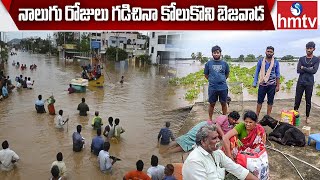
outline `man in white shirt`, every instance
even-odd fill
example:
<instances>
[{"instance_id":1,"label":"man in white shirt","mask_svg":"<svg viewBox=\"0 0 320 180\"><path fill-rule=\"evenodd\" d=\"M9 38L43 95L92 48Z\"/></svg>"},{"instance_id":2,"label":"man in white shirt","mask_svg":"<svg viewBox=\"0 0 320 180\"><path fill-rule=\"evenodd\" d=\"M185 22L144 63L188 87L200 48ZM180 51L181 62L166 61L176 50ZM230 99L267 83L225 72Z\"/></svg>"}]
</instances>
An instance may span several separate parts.
<instances>
[{"instance_id":1,"label":"man in white shirt","mask_svg":"<svg viewBox=\"0 0 320 180\"><path fill-rule=\"evenodd\" d=\"M66 171L67 169L65 163L63 161L63 156L61 152L59 152L56 156L56 158L57 160L53 162L51 168L55 165L58 166L59 170L59 176L61 176L62 177L66 175Z\"/></svg>"},{"instance_id":2,"label":"man in white shirt","mask_svg":"<svg viewBox=\"0 0 320 180\"><path fill-rule=\"evenodd\" d=\"M165 167L161 165L158 165L158 157L154 155L152 155L151 160L151 164L152 168L151 166L147 171L148 176L153 180L162 180L164 177L164 171Z\"/></svg>"},{"instance_id":3,"label":"man in white shirt","mask_svg":"<svg viewBox=\"0 0 320 180\"><path fill-rule=\"evenodd\" d=\"M109 152L110 147L110 143L108 142L104 142L104 146L103 144L104 149L99 152L98 159L100 170L104 173L111 173L112 171L112 166L116 161L116 159L113 159L111 163L111 159L108 150Z\"/></svg>"},{"instance_id":4,"label":"man in white shirt","mask_svg":"<svg viewBox=\"0 0 320 180\"><path fill-rule=\"evenodd\" d=\"M67 124L65 123L68 122L69 118L68 117L65 121L62 116L63 114L63 110L59 110L59 114L56 118L56 128L60 128L59 129L63 128L63 125Z\"/></svg>"},{"instance_id":5,"label":"man in white shirt","mask_svg":"<svg viewBox=\"0 0 320 180\"><path fill-rule=\"evenodd\" d=\"M31 81L31 79L29 76L27 82L26 80L27 87L28 89L32 89L34 83L34 79L32 83Z\"/></svg>"},{"instance_id":6,"label":"man in white shirt","mask_svg":"<svg viewBox=\"0 0 320 180\"><path fill-rule=\"evenodd\" d=\"M206 125L201 127L196 135L196 143L197 147L191 152L186 160L183 165L182 171L183 179L186 180L221 180L225 179L225 171L227 171L235 176L239 179L254 180L258 180L258 178L252 174L246 169L240 165L235 163L220 150L218 150L220 145L220 141L216 126L212 125Z\"/></svg>"},{"instance_id":7,"label":"man in white shirt","mask_svg":"<svg viewBox=\"0 0 320 180\"><path fill-rule=\"evenodd\" d=\"M19 160L19 156L13 151L10 148L9 150L9 145L7 141L5 140L2 144L2 148L4 149L0 151L0 170L5 171L9 171L13 169L14 165L14 163L18 161Z\"/></svg>"}]
</instances>

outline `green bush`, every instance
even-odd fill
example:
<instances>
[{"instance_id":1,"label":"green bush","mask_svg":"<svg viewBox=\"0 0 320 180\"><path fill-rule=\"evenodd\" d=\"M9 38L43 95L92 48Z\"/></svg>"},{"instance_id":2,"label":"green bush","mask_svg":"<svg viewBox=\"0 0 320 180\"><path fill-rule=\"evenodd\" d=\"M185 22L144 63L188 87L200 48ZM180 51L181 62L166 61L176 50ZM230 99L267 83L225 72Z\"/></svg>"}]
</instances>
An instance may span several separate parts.
<instances>
[{"instance_id":1,"label":"green bush","mask_svg":"<svg viewBox=\"0 0 320 180\"><path fill-rule=\"evenodd\" d=\"M108 60L115 61L116 61L116 57L117 51L118 49L118 61L120 61L124 60L128 58L128 54L125 50L118 48L114 47L111 47L107 48L106 52L106 56Z\"/></svg>"},{"instance_id":2,"label":"green bush","mask_svg":"<svg viewBox=\"0 0 320 180\"><path fill-rule=\"evenodd\" d=\"M143 63L151 64L151 56L145 54L143 55L138 56L135 58Z\"/></svg>"}]
</instances>

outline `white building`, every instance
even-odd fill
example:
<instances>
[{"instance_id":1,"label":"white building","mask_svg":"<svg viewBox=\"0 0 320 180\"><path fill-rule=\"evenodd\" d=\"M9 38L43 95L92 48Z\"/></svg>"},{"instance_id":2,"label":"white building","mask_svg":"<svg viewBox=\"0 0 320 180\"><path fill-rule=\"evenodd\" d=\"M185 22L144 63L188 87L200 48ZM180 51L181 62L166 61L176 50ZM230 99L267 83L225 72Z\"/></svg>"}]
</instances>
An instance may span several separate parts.
<instances>
[{"instance_id":1,"label":"white building","mask_svg":"<svg viewBox=\"0 0 320 180\"><path fill-rule=\"evenodd\" d=\"M152 63L162 64L170 60L175 59L179 57L182 50L181 47L181 42L180 44L183 34L180 32L167 32L164 31L160 32L150 32L149 37L150 37L149 50L149 55L151 55L151 59Z\"/></svg>"},{"instance_id":2,"label":"white building","mask_svg":"<svg viewBox=\"0 0 320 180\"><path fill-rule=\"evenodd\" d=\"M121 32L108 31L104 32L95 32L91 33L91 41L96 41L100 42L100 52L101 54L105 53L106 49L109 47L118 47L127 51L130 58L131 57L144 54L146 53L144 46L145 46L146 41L145 39L141 39L141 36L139 32Z\"/></svg>"}]
</instances>

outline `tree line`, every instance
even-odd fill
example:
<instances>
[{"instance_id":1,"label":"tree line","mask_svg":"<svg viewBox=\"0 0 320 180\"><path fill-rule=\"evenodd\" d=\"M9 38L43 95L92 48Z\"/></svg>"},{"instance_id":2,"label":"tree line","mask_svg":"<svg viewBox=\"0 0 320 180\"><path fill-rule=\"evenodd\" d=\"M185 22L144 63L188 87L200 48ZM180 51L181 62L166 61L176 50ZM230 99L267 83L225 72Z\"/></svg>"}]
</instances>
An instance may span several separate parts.
<instances>
[{"instance_id":1,"label":"tree line","mask_svg":"<svg viewBox=\"0 0 320 180\"><path fill-rule=\"evenodd\" d=\"M229 55L222 55L222 59L223 59L229 62L256 62L260 59L264 57L263 55L256 56L252 54L245 55L241 54L239 57L235 58L233 58ZM210 58L204 56L203 53L199 52L195 53L193 53L191 54L191 58L195 60L199 60L202 64L203 63L207 62ZM276 57L279 61L296 61L300 58L290 55L288 55L281 57L282 58Z\"/></svg>"}]
</instances>

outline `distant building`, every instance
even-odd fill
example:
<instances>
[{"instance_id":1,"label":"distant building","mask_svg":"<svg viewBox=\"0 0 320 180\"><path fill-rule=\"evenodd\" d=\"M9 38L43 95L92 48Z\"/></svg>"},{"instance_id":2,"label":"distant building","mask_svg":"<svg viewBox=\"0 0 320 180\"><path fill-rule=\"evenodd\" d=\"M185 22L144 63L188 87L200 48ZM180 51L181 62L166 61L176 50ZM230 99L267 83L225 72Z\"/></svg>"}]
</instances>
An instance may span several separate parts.
<instances>
[{"instance_id":1,"label":"distant building","mask_svg":"<svg viewBox=\"0 0 320 180\"><path fill-rule=\"evenodd\" d=\"M149 55L151 55L151 59L152 63L163 64L170 60L174 60L180 57L180 53L182 52L181 43L182 38L183 34L180 32L151 32L149 35L150 40L149 49Z\"/></svg>"},{"instance_id":2,"label":"distant building","mask_svg":"<svg viewBox=\"0 0 320 180\"><path fill-rule=\"evenodd\" d=\"M142 39L143 36L138 32L123 32L109 31L106 31L102 32L92 32L91 35L91 40L92 44L94 43L98 43L100 47L98 49L101 54L105 53L107 48L110 47L118 47L121 49L125 50L128 54L129 58L132 57L139 55L146 54L146 51L144 47L145 47L146 39Z\"/></svg>"}]
</instances>

